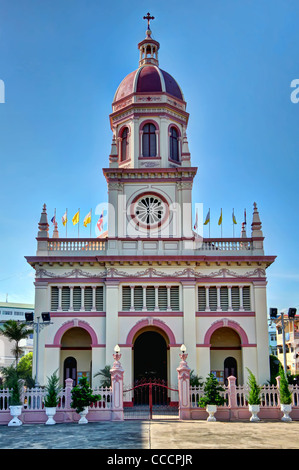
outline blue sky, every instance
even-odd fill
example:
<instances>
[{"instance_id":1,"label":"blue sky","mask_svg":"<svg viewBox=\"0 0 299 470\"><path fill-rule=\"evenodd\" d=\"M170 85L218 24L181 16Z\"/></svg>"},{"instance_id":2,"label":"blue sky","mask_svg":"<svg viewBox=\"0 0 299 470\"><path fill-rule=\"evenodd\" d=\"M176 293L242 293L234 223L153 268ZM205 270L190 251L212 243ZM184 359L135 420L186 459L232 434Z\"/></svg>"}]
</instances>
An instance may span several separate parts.
<instances>
[{"instance_id":1,"label":"blue sky","mask_svg":"<svg viewBox=\"0 0 299 470\"><path fill-rule=\"evenodd\" d=\"M243 213L246 207L249 236L253 205L257 201L263 227L266 254L277 255L276 261L268 270L268 305L281 309L299 305L298 203L299 105L291 101L291 81L299 78L298 46L299 40L299 5L297 1L269 0L160 1L142 2L133 0L129 3L118 0L107 2L96 0L0 0L0 78L5 84L5 103L0 104L1 208L0 227L0 300L27 302L34 302L33 270L27 265L24 255L35 255L37 226L43 204L47 204L49 220L56 208L60 234L66 233L60 222L66 207L71 217L80 208L82 216L107 200L107 188L101 167L107 167L112 137L109 120L114 93L121 80L138 66L137 43L145 37L146 23L142 18L148 11L156 17L152 24L153 37L160 42L159 66L174 76L184 93L190 118L187 132L193 165L198 167L193 192L193 200L204 204L204 215L211 208L211 237L221 236L217 223L221 207L223 211L223 236L232 236L231 212L233 207L238 223L234 234L240 232ZM77 227L68 225L68 236L77 236ZM90 230L81 225L80 235L89 236ZM99 216L93 215L94 224Z\"/></svg>"}]
</instances>

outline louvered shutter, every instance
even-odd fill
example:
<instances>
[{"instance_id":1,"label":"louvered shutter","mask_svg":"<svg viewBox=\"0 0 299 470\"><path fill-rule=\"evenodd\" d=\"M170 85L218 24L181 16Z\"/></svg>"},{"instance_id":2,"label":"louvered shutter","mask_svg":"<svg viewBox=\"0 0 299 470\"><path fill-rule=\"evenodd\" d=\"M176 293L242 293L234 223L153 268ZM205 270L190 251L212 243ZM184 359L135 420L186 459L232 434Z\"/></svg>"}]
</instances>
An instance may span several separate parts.
<instances>
[{"instance_id":1,"label":"louvered shutter","mask_svg":"<svg viewBox=\"0 0 299 470\"><path fill-rule=\"evenodd\" d=\"M203 286L199 286L198 289L198 311L205 311L206 309L206 288Z\"/></svg>"},{"instance_id":2,"label":"louvered shutter","mask_svg":"<svg viewBox=\"0 0 299 470\"><path fill-rule=\"evenodd\" d=\"M73 307L74 311L79 311L81 308L81 287L77 286L75 286L73 292Z\"/></svg>"},{"instance_id":3,"label":"louvered shutter","mask_svg":"<svg viewBox=\"0 0 299 470\"><path fill-rule=\"evenodd\" d=\"M96 310L99 311L103 311L104 309L104 290L103 286L97 286L96 289Z\"/></svg>"},{"instance_id":4,"label":"louvered shutter","mask_svg":"<svg viewBox=\"0 0 299 470\"><path fill-rule=\"evenodd\" d=\"M58 310L58 306L59 294L58 287L54 286L52 287L51 288L51 311L56 311Z\"/></svg>"},{"instance_id":5,"label":"louvered shutter","mask_svg":"<svg viewBox=\"0 0 299 470\"><path fill-rule=\"evenodd\" d=\"M123 286L122 289L122 309L123 311L127 311L130 310L131 302L131 290L130 286Z\"/></svg>"},{"instance_id":6,"label":"louvered shutter","mask_svg":"<svg viewBox=\"0 0 299 470\"><path fill-rule=\"evenodd\" d=\"M155 288L152 286L150 286L146 288L146 306L147 310L152 311L155 309Z\"/></svg>"},{"instance_id":7,"label":"louvered shutter","mask_svg":"<svg viewBox=\"0 0 299 470\"><path fill-rule=\"evenodd\" d=\"M179 311L180 307L179 298L179 286L172 286L170 289L170 299L171 309L175 311Z\"/></svg>"},{"instance_id":8,"label":"louvered shutter","mask_svg":"<svg viewBox=\"0 0 299 470\"><path fill-rule=\"evenodd\" d=\"M231 290L232 292L232 307L234 311L238 311L240 308L240 298L239 287L235 286L233 286Z\"/></svg>"},{"instance_id":9,"label":"louvered shutter","mask_svg":"<svg viewBox=\"0 0 299 470\"><path fill-rule=\"evenodd\" d=\"M216 311L217 309L217 290L215 286L211 286L213 287L209 287L209 306L211 311Z\"/></svg>"},{"instance_id":10,"label":"louvered shutter","mask_svg":"<svg viewBox=\"0 0 299 470\"><path fill-rule=\"evenodd\" d=\"M86 286L84 290L84 307L85 311L91 311L92 307L92 301L93 297L92 288L91 286Z\"/></svg>"},{"instance_id":11,"label":"louvered shutter","mask_svg":"<svg viewBox=\"0 0 299 470\"><path fill-rule=\"evenodd\" d=\"M162 311L166 311L167 309L167 287L165 286L160 286L158 289L158 305L160 310Z\"/></svg>"},{"instance_id":12,"label":"louvered shutter","mask_svg":"<svg viewBox=\"0 0 299 470\"><path fill-rule=\"evenodd\" d=\"M62 310L64 311L68 311L70 308L70 288L66 286L63 286L62 289Z\"/></svg>"},{"instance_id":13,"label":"louvered shutter","mask_svg":"<svg viewBox=\"0 0 299 470\"><path fill-rule=\"evenodd\" d=\"M228 309L228 289L226 286L222 286L220 289L220 299L221 307L222 311L227 311Z\"/></svg>"},{"instance_id":14,"label":"louvered shutter","mask_svg":"<svg viewBox=\"0 0 299 470\"><path fill-rule=\"evenodd\" d=\"M137 312L138 311L142 310L143 306L143 290L142 286L135 286L134 289L134 308Z\"/></svg>"},{"instance_id":15,"label":"louvered shutter","mask_svg":"<svg viewBox=\"0 0 299 470\"><path fill-rule=\"evenodd\" d=\"M250 286L244 286L243 289L243 307L245 311L250 311L251 309L251 305L250 290Z\"/></svg>"}]
</instances>

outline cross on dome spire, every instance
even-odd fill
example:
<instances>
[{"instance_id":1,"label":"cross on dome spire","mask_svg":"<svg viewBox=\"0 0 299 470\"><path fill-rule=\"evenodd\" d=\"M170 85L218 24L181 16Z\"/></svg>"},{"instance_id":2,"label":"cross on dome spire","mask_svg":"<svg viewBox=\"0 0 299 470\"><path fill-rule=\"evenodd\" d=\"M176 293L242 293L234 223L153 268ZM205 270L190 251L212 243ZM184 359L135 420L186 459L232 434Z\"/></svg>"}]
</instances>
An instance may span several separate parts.
<instances>
[{"instance_id":1,"label":"cross on dome spire","mask_svg":"<svg viewBox=\"0 0 299 470\"><path fill-rule=\"evenodd\" d=\"M156 18L152 16L151 17L149 11L146 16L145 16L142 18L148 21L148 28L146 29L150 30L150 20L154 20Z\"/></svg>"}]
</instances>

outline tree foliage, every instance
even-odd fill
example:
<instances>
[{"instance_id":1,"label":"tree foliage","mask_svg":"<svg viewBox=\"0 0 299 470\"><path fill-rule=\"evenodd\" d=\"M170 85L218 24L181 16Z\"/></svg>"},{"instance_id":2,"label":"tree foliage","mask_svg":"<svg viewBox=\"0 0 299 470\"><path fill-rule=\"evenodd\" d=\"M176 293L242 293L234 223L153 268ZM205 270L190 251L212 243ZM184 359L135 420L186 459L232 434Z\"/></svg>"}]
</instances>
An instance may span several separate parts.
<instances>
[{"instance_id":1,"label":"tree foliage","mask_svg":"<svg viewBox=\"0 0 299 470\"><path fill-rule=\"evenodd\" d=\"M204 396L201 397L198 403L200 407L204 408L208 405L215 405L219 406L224 405L225 401L224 397L219 393L225 391L225 389L220 385L215 376L211 373L210 373L207 378L204 384Z\"/></svg>"}]
</instances>

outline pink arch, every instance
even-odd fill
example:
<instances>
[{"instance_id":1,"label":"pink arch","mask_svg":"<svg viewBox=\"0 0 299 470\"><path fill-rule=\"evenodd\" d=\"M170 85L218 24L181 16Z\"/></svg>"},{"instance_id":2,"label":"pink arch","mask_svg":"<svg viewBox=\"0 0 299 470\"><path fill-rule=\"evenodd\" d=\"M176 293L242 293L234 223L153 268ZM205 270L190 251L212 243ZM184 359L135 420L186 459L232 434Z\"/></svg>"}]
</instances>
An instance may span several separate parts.
<instances>
[{"instance_id":1,"label":"pink arch","mask_svg":"<svg viewBox=\"0 0 299 470\"><path fill-rule=\"evenodd\" d=\"M211 325L211 326L207 331L205 335L204 342L205 346L210 344L211 337L214 332L218 329L223 327L227 327L232 329L236 331L239 335L241 339L241 343L243 347L249 344L247 335L243 328L237 323L233 321L229 320L220 320Z\"/></svg>"},{"instance_id":2,"label":"pink arch","mask_svg":"<svg viewBox=\"0 0 299 470\"><path fill-rule=\"evenodd\" d=\"M140 330L148 326L155 326L159 328L164 331L168 337L169 341L169 344L172 345L176 344L175 336L174 335L171 329L164 323L159 320L155 319L151 322L148 320L143 320L135 324L133 328L130 331L127 337L126 341L126 345L128 345L128 346L133 344L133 339L136 333Z\"/></svg>"},{"instance_id":3,"label":"pink arch","mask_svg":"<svg viewBox=\"0 0 299 470\"><path fill-rule=\"evenodd\" d=\"M54 338L53 345L57 346L61 346L61 339L64 333L68 330L74 327L79 327L85 330L90 334L92 342L91 341L91 346L96 346L98 343L97 336L95 332L91 327L90 325L82 321L77 321L73 320L66 323L61 326L57 331Z\"/></svg>"}]
</instances>

